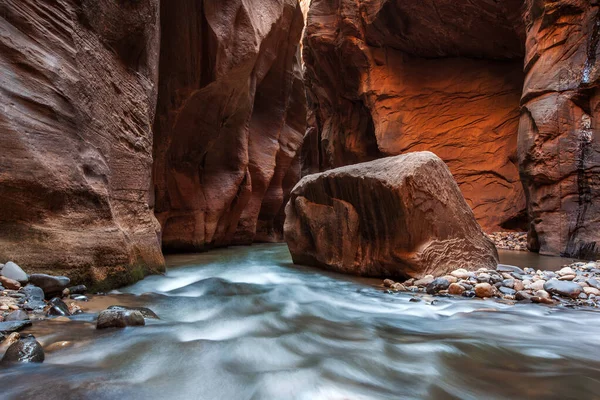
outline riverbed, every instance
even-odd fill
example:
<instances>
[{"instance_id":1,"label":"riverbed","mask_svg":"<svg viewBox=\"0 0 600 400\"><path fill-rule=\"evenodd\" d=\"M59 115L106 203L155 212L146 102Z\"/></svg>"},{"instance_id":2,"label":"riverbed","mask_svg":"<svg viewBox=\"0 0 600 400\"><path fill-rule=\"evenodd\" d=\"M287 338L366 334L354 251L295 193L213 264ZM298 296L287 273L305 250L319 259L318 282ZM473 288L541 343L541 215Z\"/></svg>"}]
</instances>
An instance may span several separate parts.
<instances>
[{"instance_id":1,"label":"riverbed","mask_svg":"<svg viewBox=\"0 0 600 400\"><path fill-rule=\"evenodd\" d=\"M71 322L40 321L24 333L33 333L45 348L60 347L52 343L65 342L63 348L47 351L45 363L18 366L0 370L0 397L8 399L228 399L236 400L457 399L596 399L600 390L600 312L530 304L510 305L490 300L421 297L416 303L409 294L388 294L380 288L381 281L344 276L293 265L286 245L256 245L218 250L201 254L168 257L169 268L165 276L153 276L108 296L94 296L89 303L80 303L86 313L71 318ZM147 320L147 326L97 331L94 323L95 313L113 304L149 307L159 315L160 321Z\"/></svg>"}]
</instances>

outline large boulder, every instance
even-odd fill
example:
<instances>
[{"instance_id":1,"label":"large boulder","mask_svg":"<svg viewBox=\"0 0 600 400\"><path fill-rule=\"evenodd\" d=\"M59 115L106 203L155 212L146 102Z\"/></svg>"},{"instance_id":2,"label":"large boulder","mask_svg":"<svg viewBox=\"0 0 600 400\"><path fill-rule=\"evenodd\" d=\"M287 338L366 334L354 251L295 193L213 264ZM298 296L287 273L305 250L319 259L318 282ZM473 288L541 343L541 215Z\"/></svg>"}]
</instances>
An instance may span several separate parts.
<instances>
[{"instance_id":1,"label":"large boulder","mask_svg":"<svg viewBox=\"0 0 600 400\"><path fill-rule=\"evenodd\" d=\"M459 267L467 269L495 268L498 260L497 252L492 242L486 238L447 167L441 159L429 152L416 152L335 169L322 173L306 176L295 187L286 208L285 238L295 263L319 266L341 272L367 276L379 276L403 278L445 274Z\"/></svg>"}]
</instances>

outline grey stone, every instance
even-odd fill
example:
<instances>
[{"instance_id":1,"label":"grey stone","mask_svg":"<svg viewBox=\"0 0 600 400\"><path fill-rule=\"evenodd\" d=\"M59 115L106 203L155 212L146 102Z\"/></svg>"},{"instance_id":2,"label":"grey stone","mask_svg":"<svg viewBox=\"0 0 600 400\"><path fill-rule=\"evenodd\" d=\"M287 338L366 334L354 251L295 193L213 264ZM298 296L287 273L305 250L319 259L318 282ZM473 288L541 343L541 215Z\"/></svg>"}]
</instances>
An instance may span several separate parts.
<instances>
[{"instance_id":1,"label":"grey stone","mask_svg":"<svg viewBox=\"0 0 600 400\"><path fill-rule=\"evenodd\" d=\"M25 321L30 319L28 315L25 311L21 310L17 310L12 312L5 317L5 321Z\"/></svg>"},{"instance_id":2,"label":"grey stone","mask_svg":"<svg viewBox=\"0 0 600 400\"><path fill-rule=\"evenodd\" d=\"M134 311L138 311L145 317L143 318L152 319L160 319L157 314L152 311L151 309L144 307L130 307L118 305L114 305L107 308L109 310L121 310L125 311L127 310Z\"/></svg>"},{"instance_id":3,"label":"grey stone","mask_svg":"<svg viewBox=\"0 0 600 400\"><path fill-rule=\"evenodd\" d=\"M26 284L28 280L28 276L15 262L10 261L5 264L0 273L1 275L13 280L17 281L22 284Z\"/></svg>"},{"instance_id":4,"label":"grey stone","mask_svg":"<svg viewBox=\"0 0 600 400\"><path fill-rule=\"evenodd\" d=\"M29 278L30 283L41 288L44 292L46 296L50 296L54 294L61 293L69 285L70 281L69 277L59 276L55 276L44 274L32 274Z\"/></svg>"},{"instance_id":5,"label":"grey stone","mask_svg":"<svg viewBox=\"0 0 600 400\"><path fill-rule=\"evenodd\" d=\"M517 292L513 289L508 287L502 286L499 289L500 292L505 295L515 295L516 293Z\"/></svg>"},{"instance_id":6,"label":"grey stone","mask_svg":"<svg viewBox=\"0 0 600 400\"><path fill-rule=\"evenodd\" d=\"M23 321L10 321L0 322L0 333L7 334L5 333L10 333L19 331L23 329L32 325L31 321L27 320Z\"/></svg>"},{"instance_id":7,"label":"grey stone","mask_svg":"<svg viewBox=\"0 0 600 400\"><path fill-rule=\"evenodd\" d=\"M498 264L496 268L496 271L500 272L517 273L521 275L525 274L524 270L517 266L510 265L504 264Z\"/></svg>"},{"instance_id":8,"label":"grey stone","mask_svg":"<svg viewBox=\"0 0 600 400\"><path fill-rule=\"evenodd\" d=\"M30 284L22 288L22 293L25 294L27 299L31 301L43 301L45 298L45 294L43 290L41 288Z\"/></svg>"},{"instance_id":9,"label":"grey stone","mask_svg":"<svg viewBox=\"0 0 600 400\"><path fill-rule=\"evenodd\" d=\"M57 297L52 299L49 303L50 307L47 312L48 317L49 316L70 316L71 314L68 307L60 298Z\"/></svg>"},{"instance_id":10,"label":"grey stone","mask_svg":"<svg viewBox=\"0 0 600 400\"><path fill-rule=\"evenodd\" d=\"M444 278L436 278L438 279L434 279L431 283L427 285L426 292L429 294L435 294L442 290L447 290L450 285L450 281Z\"/></svg>"},{"instance_id":11,"label":"grey stone","mask_svg":"<svg viewBox=\"0 0 600 400\"><path fill-rule=\"evenodd\" d=\"M569 281L561 281L557 279L551 279L544 284L544 290L550 293L572 298L574 299L577 298L582 291L582 287L576 283Z\"/></svg>"}]
</instances>

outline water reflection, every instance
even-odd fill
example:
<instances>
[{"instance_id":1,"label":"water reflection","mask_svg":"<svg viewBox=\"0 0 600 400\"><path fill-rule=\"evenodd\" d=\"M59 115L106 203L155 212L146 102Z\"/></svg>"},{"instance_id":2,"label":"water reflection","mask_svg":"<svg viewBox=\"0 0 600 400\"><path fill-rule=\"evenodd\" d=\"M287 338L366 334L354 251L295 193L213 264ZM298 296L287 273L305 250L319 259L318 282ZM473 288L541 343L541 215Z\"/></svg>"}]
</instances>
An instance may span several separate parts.
<instances>
[{"instance_id":1,"label":"water reflection","mask_svg":"<svg viewBox=\"0 0 600 400\"><path fill-rule=\"evenodd\" d=\"M380 281L358 279L291 266L288 250L283 245L263 245L223 250L199 255L170 257L169 262L175 266L164 276L154 276L124 290L122 294L96 298L87 307L90 312L69 323L42 322L32 329L44 346L63 340L76 341L74 347L48 353L45 364L2 370L3 398L84 399L233 399L237 400L310 399L541 399L596 398L600 385L600 313L568 310L536 305L507 305L492 301L440 299L434 304L425 296L421 302L411 302L407 294L389 295L375 287ZM101 331L94 330L92 311L114 303L150 307L162 318L143 327Z\"/></svg>"}]
</instances>

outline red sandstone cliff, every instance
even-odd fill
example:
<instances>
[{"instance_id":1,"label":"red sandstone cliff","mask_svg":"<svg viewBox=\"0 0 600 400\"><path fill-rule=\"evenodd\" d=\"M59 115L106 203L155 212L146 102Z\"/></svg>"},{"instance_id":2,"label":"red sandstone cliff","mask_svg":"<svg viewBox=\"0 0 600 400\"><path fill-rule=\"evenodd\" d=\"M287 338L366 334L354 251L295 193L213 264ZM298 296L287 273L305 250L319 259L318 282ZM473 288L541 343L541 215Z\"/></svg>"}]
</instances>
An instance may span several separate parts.
<instances>
[{"instance_id":1,"label":"red sandstone cliff","mask_svg":"<svg viewBox=\"0 0 600 400\"><path fill-rule=\"evenodd\" d=\"M311 112L311 124L304 147L305 173L416 150L430 150L442 158L449 166L480 223L487 230L516 227L524 222L525 199L519 178L516 154L520 99L523 80L524 31L521 16L522 0L461 2L445 1L313 0L309 12L304 47L304 58L307 67L306 80Z\"/></svg>"},{"instance_id":2,"label":"red sandstone cliff","mask_svg":"<svg viewBox=\"0 0 600 400\"><path fill-rule=\"evenodd\" d=\"M156 1L118 2L106 0L59 0L55 1L3 0L0 7L0 260L14 260L30 272L45 271L68 275L78 280L99 281L109 277L117 284L163 268L164 263L159 242L159 226L148 204L152 161L152 124L155 109L158 50L158 9Z\"/></svg>"},{"instance_id":3,"label":"red sandstone cliff","mask_svg":"<svg viewBox=\"0 0 600 400\"><path fill-rule=\"evenodd\" d=\"M526 76L522 100L523 110L521 118L519 140L519 158L522 176L528 199L528 209L530 216L529 247L545 254L585 257L596 257L600 251L600 74L599 66L600 52L600 10L597 2L584 0L528 0L526 16L527 26L527 50L525 62Z\"/></svg>"},{"instance_id":4,"label":"red sandstone cliff","mask_svg":"<svg viewBox=\"0 0 600 400\"><path fill-rule=\"evenodd\" d=\"M159 96L155 128L154 154L155 158L154 175L156 214L163 228L163 247L168 250L201 250L215 246L251 242L255 240L275 240L281 237L284 201L299 177L299 160L296 156L305 131L305 103L297 50L303 25L302 12L296 0L266 0L257 2L233 1L228 2L183 0L175 3L163 2L161 12L162 37Z\"/></svg>"}]
</instances>

